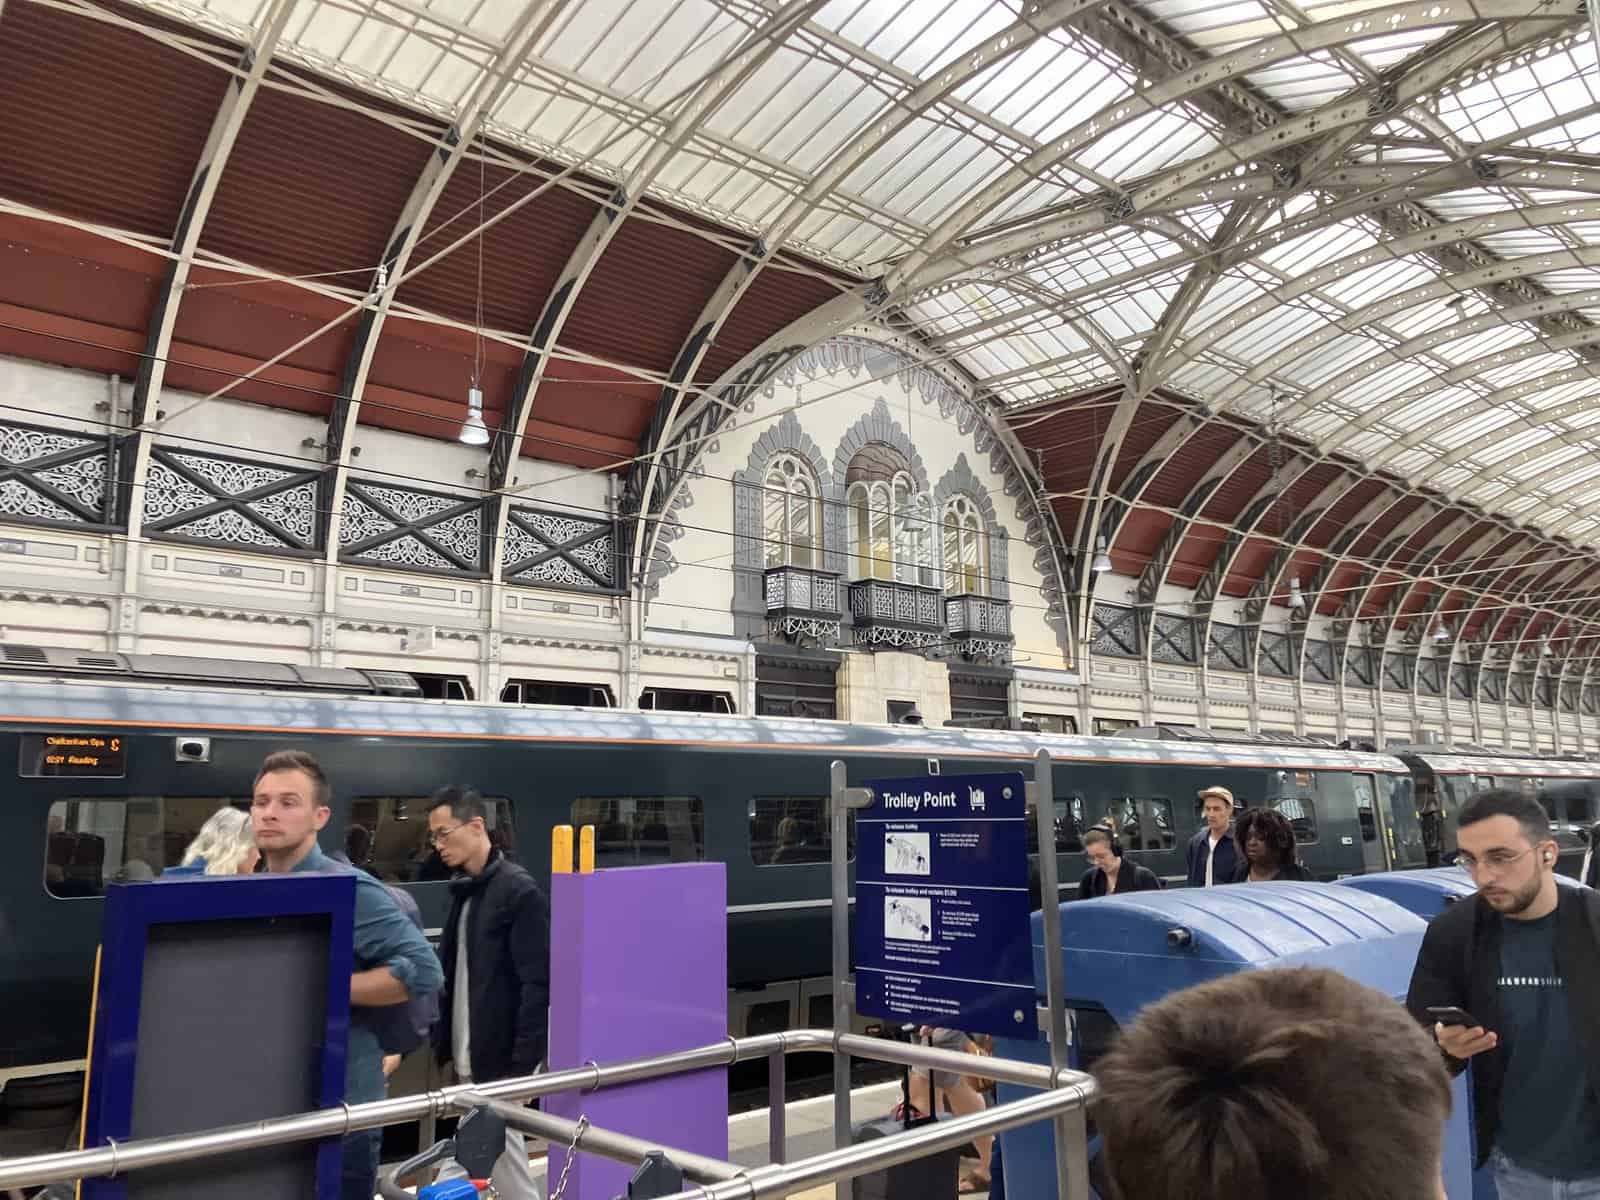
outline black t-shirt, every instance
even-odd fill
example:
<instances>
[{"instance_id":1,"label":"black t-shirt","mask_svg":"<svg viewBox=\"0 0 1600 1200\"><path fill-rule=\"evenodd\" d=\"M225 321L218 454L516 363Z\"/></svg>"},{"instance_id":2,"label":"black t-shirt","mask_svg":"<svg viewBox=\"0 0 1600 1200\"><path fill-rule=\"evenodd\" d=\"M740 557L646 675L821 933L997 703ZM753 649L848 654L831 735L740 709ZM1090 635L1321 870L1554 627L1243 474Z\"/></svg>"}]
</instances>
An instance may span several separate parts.
<instances>
[{"instance_id":1,"label":"black t-shirt","mask_svg":"<svg viewBox=\"0 0 1600 1200\"><path fill-rule=\"evenodd\" d=\"M1600 1172L1600 1111L1576 1040L1569 1009L1569 992L1556 958L1557 915L1553 913L1534 921L1501 920L1500 974L1496 982L1505 1070L1501 1094L1498 1148L1518 1166L1557 1179L1587 1178Z\"/></svg>"}]
</instances>

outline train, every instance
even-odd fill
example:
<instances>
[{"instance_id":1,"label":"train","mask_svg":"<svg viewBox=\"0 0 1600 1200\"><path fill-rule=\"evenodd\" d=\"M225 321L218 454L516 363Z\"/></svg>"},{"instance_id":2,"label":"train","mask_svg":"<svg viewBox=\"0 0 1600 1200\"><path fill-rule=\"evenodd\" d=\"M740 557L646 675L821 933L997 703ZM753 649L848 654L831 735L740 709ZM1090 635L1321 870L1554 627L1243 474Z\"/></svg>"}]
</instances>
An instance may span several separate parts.
<instances>
[{"instance_id":1,"label":"train","mask_svg":"<svg viewBox=\"0 0 1600 1200\"><path fill-rule=\"evenodd\" d=\"M258 664L149 665L70 671L67 652L14 656L0 645L0 762L15 763L0 841L0 867L11 884L0 914L0 1135L46 1093L60 1104L81 1069L104 890L113 882L151 879L176 862L201 822L220 805L247 805L257 767L267 752L292 745L312 751L327 768L336 798L323 844L414 896L433 935L448 913L447 875L426 837L426 800L442 785L468 782L492 801L495 841L547 881L551 830L559 824L595 825L597 866L713 860L727 864L730 1033L751 1034L800 1025L830 1025L830 763L844 761L851 786L879 778L1031 769L1040 748L1052 756L1054 850L1064 893L1073 892L1085 868L1081 837L1092 824L1114 820L1126 853L1173 886L1185 883L1185 844L1200 827L1198 791L1225 784L1241 807L1272 806L1291 819L1303 861L1318 879L1428 866L1453 852L1452 814L1474 789L1493 785L1525 787L1544 798L1560 833L1563 873L1583 870L1600 766L1583 760L1469 757L1422 746L1385 753L1265 739L1230 741L1156 731L1101 737L683 713L549 707L420 699L390 672L322 673L308 685L296 669L271 682Z\"/></svg>"}]
</instances>

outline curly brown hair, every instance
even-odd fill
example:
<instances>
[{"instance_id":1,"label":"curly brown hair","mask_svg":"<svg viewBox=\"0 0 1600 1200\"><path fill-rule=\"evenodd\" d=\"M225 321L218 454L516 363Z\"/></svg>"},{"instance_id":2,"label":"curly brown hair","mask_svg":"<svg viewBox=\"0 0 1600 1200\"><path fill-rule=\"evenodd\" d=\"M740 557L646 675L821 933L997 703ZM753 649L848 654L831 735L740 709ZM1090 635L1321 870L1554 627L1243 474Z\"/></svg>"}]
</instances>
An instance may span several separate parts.
<instances>
[{"instance_id":1,"label":"curly brown hair","mask_svg":"<svg viewBox=\"0 0 1600 1200\"><path fill-rule=\"evenodd\" d=\"M1251 808L1239 817L1235 832L1235 842L1242 851L1251 834L1259 838L1273 856L1277 867L1287 866L1298 861L1295 836L1291 822L1278 811L1268 808Z\"/></svg>"}]
</instances>

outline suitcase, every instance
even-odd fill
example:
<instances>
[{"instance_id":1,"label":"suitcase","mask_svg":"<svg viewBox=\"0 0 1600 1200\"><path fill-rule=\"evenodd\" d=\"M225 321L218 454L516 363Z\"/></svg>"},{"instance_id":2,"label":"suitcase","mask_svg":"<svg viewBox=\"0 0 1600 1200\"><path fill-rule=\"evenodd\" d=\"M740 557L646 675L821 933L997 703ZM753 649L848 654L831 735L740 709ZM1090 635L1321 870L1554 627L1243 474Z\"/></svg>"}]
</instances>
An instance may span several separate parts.
<instances>
[{"instance_id":1,"label":"suitcase","mask_svg":"<svg viewBox=\"0 0 1600 1200\"><path fill-rule=\"evenodd\" d=\"M852 1200L955 1200L958 1194L961 1147L953 1147L875 1173L856 1177L852 1182ZM910 1068L902 1072L903 1121L891 1115L858 1124L852 1128L852 1144L860 1144L932 1123L938 1116L932 1115L914 1119L910 1115Z\"/></svg>"}]
</instances>

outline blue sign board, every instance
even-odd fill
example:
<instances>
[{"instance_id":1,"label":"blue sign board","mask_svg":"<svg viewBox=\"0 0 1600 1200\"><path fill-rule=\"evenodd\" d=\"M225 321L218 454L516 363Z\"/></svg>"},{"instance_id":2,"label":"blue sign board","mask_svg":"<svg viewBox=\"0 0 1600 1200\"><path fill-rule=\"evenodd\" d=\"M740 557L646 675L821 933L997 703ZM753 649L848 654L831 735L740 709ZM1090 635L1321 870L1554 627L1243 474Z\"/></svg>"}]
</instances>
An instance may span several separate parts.
<instances>
[{"instance_id":1,"label":"blue sign board","mask_svg":"<svg viewBox=\"0 0 1600 1200\"><path fill-rule=\"evenodd\" d=\"M860 1013L898 1021L1023 1038L1037 1038L1028 881L1027 804L1021 772L921 777L867 781L874 801L858 813L856 908L856 1008Z\"/></svg>"}]
</instances>

